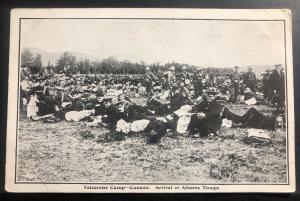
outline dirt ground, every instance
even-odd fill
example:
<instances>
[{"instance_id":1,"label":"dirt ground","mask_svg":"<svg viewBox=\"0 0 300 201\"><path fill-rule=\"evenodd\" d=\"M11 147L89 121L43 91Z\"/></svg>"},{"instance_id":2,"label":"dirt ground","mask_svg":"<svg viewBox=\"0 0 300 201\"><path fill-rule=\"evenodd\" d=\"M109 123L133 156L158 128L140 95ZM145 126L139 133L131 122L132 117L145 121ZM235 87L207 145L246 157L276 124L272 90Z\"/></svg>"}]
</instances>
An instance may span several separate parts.
<instances>
[{"instance_id":1,"label":"dirt ground","mask_svg":"<svg viewBox=\"0 0 300 201\"><path fill-rule=\"evenodd\" d=\"M219 137L215 139L208 139L192 138L179 135L168 135L162 138L161 144L148 145L142 135L127 137L124 141L108 142L99 142L99 138L107 131L102 128L89 128L83 122L75 123L70 122L50 123L34 122L21 118L19 126L20 130L18 134L17 171L17 181L24 182L40 182L57 183L78 182L82 183L95 182L177 182L212 183L285 183L287 178L286 165L286 131L268 131L272 140L272 144L261 146L247 144L244 140L248 129L232 128L222 128ZM237 113L243 114L249 107L244 105L228 105L230 109ZM259 110L268 114L272 109L265 106L254 106ZM90 130L90 135L81 135L85 131Z\"/></svg>"}]
</instances>

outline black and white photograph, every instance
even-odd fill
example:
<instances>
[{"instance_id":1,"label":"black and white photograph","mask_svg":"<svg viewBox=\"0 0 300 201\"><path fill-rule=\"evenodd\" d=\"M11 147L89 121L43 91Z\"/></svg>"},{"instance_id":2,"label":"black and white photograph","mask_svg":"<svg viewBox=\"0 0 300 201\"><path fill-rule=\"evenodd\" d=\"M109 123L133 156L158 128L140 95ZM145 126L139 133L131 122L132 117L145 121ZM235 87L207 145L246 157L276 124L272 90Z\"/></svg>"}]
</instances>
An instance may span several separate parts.
<instances>
[{"instance_id":1,"label":"black and white photograph","mask_svg":"<svg viewBox=\"0 0 300 201\"><path fill-rule=\"evenodd\" d=\"M291 14L289 10L247 10L125 9L17 9L12 12L10 52L6 178L6 189L13 192L253 192L294 192L294 132L293 77L291 43Z\"/></svg>"}]
</instances>

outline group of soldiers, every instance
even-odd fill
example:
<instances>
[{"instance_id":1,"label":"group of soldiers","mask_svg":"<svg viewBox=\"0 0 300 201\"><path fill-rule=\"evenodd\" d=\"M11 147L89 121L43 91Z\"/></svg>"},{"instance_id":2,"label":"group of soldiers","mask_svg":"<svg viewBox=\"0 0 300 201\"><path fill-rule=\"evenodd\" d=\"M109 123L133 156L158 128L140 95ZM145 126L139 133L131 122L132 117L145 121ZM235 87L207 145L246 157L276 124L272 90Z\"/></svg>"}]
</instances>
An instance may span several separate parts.
<instances>
[{"instance_id":1,"label":"group of soldiers","mask_svg":"<svg viewBox=\"0 0 300 201\"><path fill-rule=\"evenodd\" d=\"M262 85L262 90L264 97L264 103L276 104L278 110L284 111L285 91L285 80L284 69L281 64L276 64L274 70L268 70L263 74ZM241 84L242 82L246 88L247 86L248 92L255 92L258 90L257 79L252 67L249 67L247 72L242 75L239 71L239 67L236 65L234 72L231 76L233 96L233 102L237 102L237 98L240 93L241 89Z\"/></svg>"},{"instance_id":2,"label":"group of soldiers","mask_svg":"<svg viewBox=\"0 0 300 201\"><path fill-rule=\"evenodd\" d=\"M251 66L248 68L248 72L239 72L239 67L235 66L233 72L225 79L216 76L212 73L207 73L200 71L192 72L188 72L185 66L182 67L181 72L177 73L176 74L174 66L171 66L168 71L164 73L162 78L152 73L149 67L147 67L146 72L145 84L147 91L147 95L149 96L153 95L153 89L154 83L161 82L161 85L164 90L169 90L172 97L172 86L179 86L184 90L188 97L197 97L210 89L214 89L225 95L229 95L228 101L234 103L240 102L239 96L243 95L244 96L254 97L261 100L261 102L265 104L276 105L278 110L282 111L284 110L285 92L285 80L284 69L281 64L274 65L274 70L267 70L263 75L263 80L258 80ZM257 97L256 93L264 96Z\"/></svg>"},{"instance_id":3,"label":"group of soldiers","mask_svg":"<svg viewBox=\"0 0 300 201\"><path fill-rule=\"evenodd\" d=\"M150 67L146 67L146 73L142 75L104 75L100 76L92 75L88 76L78 75L69 76L31 77L25 77L21 84L21 106L27 114L28 118L34 121L43 121L49 123L64 121L83 121L92 126L102 126L110 130L105 139L122 139L126 135L134 133L143 133L151 143L157 142L168 132L181 134L195 137L216 137L224 119L231 121L231 127L246 127L266 129L275 129L282 121L283 114L277 112L270 116L266 116L252 107L242 116L235 114L217 100L216 91L206 89L209 85L213 86L219 83L216 76L212 76L199 71L190 73L184 65L178 74L172 65L167 72L152 73ZM229 77L230 81L227 85L231 99L234 103L240 94L242 84L253 93L257 90L256 77L251 68L242 76L239 71L239 67L235 67L235 71ZM278 96L276 104L283 108L284 96L284 75L280 66L276 64L275 71L264 76L269 85L276 82L270 89L273 96ZM142 104L137 104L133 98L141 98L145 100ZM132 97L128 95L131 90L140 95Z\"/></svg>"},{"instance_id":4,"label":"group of soldiers","mask_svg":"<svg viewBox=\"0 0 300 201\"><path fill-rule=\"evenodd\" d=\"M262 84L263 82L263 91L265 100L272 103L276 103L278 109L283 110L285 106L284 101L285 103L285 77L284 68L282 68L282 66L278 64L279 65L275 65L275 70L271 71L272 70L267 70L263 77Z\"/></svg>"}]
</instances>

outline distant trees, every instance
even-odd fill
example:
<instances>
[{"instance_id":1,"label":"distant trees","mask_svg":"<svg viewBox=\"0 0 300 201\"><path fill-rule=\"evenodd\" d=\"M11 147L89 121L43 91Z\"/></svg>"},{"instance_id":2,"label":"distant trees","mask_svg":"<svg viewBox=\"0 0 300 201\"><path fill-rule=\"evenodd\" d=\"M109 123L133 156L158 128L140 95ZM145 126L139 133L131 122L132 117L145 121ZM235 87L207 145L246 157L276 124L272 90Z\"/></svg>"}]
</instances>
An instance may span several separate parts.
<instances>
[{"instance_id":1,"label":"distant trees","mask_svg":"<svg viewBox=\"0 0 300 201\"><path fill-rule=\"evenodd\" d=\"M57 61L56 65L56 69L55 67L57 73L75 73L77 70L77 59L76 57L72 55L67 52L64 52Z\"/></svg>"},{"instance_id":2,"label":"distant trees","mask_svg":"<svg viewBox=\"0 0 300 201\"><path fill-rule=\"evenodd\" d=\"M36 54L38 55L34 56L31 66L30 71L35 74L35 73L39 73L42 69L42 61L41 54Z\"/></svg>"},{"instance_id":3,"label":"distant trees","mask_svg":"<svg viewBox=\"0 0 300 201\"><path fill-rule=\"evenodd\" d=\"M146 65L144 61L140 61L139 63L126 60L119 61L116 57L111 57L105 58L101 60L97 60L93 61L88 59L77 59L77 57L68 52L64 52L59 58L54 65L50 64L50 60L47 65L43 67L42 58L41 54L34 54L28 49L23 49L21 56L21 68L30 68L30 73L39 73L43 71L47 73L61 73L74 74L78 73L85 74L93 73L102 74L106 73L111 74L141 74L145 73ZM180 72L182 67L185 65L188 71L194 71L200 68L197 66L185 63L181 63L172 61L165 64L155 63L149 65L150 69L154 72L159 72L159 69L166 70L172 66L174 66L177 72ZM232 68L216 68L210 67L201 69L208 74L210 72L216 74L228 74L232 73Z\"/></svg>"},{"instance_id":4,"label":"distant trees","mask_svg":"<svg viewBox=\"0 0 300 201\"><path fill-rule=\"evenodd\" d=\"M33 55L29 49L24 49L21 54L21 68L29 68L29 65L30 67L33 60Z\"/></svg>"},{"instance_id":5,"label":"distant trees","mask_svg":"<svg viewBox=\"0 0 300 201\"><path fill-rule=\"evenodd\" d=\"M21 68L29 68L30 72L34 74L39 72L42 68L42 59L41 54L37 54L35 55L28 49L24 49L21 54Z\"/></svg>"},{"instance_id":6,"label":"distant trees","mask_svg":"<svg viewBox=\"0 0 300 201\"><path fill-rule=\"evenodd\" d=\"M216 75L229 75L233 73L233 68L228 67L226 68L218 68L212 67L208 67L204 69L204 72L208 73L212 73Z\"/></svg>"},{"instance_id":7,"label":"distant trees","mask_svg":"<svg viewBox=\"0 0 300 201\"><path fill-rule=\"evenodd\" d=\"M52 74L54 71L54 67L50 62L49 60L48 63L46 67L45 68L45 72L48 74Z\"/></svg>"}]
</instances>

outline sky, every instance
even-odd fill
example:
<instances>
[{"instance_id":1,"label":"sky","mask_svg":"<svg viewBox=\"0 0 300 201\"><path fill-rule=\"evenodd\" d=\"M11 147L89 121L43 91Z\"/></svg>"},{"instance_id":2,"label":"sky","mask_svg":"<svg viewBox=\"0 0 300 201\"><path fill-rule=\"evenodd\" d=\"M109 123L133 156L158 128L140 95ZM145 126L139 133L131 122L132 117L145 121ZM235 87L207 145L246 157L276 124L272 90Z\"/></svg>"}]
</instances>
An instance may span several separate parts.
<instances>
[{"instance_id":1,"label":"sky","mask_svg":"<svg viewBox=\"0 0 300 201\"><path fill-rule=\"evenodd\" d=\"M196 20L128 20L124 19L120 20L114 19L23 19L21 26L21 48L31 47L43 49L49 52L68 51L85 53L97 58L101 59L113 56L121 60L128 60L134 62L138 62L143 61L147 64L158 62L162 64L173 61L183 63L189 63L197 66L228 67L238 65L242 66L257 65L265 65L284 64L284 31L283 22L277 21L218 21Z\"/></svg>"}]
</instances>

